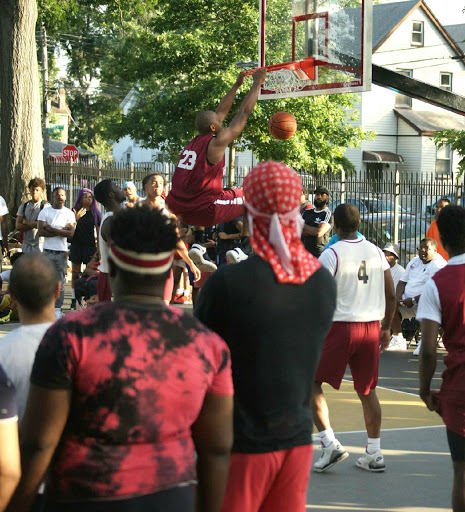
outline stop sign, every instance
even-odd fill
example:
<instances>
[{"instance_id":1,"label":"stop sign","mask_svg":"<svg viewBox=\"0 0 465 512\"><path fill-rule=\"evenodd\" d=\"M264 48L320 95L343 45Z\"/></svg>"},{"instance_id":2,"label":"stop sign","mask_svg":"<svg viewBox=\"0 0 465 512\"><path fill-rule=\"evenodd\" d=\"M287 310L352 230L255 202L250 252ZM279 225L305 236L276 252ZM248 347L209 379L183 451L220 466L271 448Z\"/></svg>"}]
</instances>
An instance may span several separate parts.
<instances>
[{"instance_id":1,"label":"stop sign","mask_svg":"<svg viewBox=\"0 0 465 512\"><path fill-rule=\"evenodd\" d=\"M63 159L68 161L71 160L75 161L78 160L79 154L78 148L74 145L69 144L64 147L62 151Z\"/></svg>"}]
</instances>

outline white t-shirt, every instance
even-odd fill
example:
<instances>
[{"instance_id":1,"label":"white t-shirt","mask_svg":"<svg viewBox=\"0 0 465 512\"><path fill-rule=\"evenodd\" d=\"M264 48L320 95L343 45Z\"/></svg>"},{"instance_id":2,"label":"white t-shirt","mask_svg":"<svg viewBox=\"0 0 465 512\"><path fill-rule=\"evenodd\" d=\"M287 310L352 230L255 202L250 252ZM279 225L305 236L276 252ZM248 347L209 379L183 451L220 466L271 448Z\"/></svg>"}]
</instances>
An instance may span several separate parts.
<instances>
[{"instance_id":1,"label":"white t-shirt","mask_svg":"<svg viewBox=\"0 0 465 512\"><path fill-rule=\"evenodd\" d=\"M109 250L107 242L103 239L102 234L102 229L100 229L98 238L99 238L100 262L99 266L98 268L100 272L109 273L108 257L109 259ZM113 215L112 210L103 214L101 221L100 227L102 228L104 221L109 217Z\"/></svg>"},{"instance_id":2,"label":"white t-shirt","mask_svg":"<svg viewBox=\"0 0 465 512\"><path fill-rule=\"evenodd\" d=\"M3 197L1 195L0 197L0 217L1 217L8 214L9 212L5 201ZM3 238L2 233L0 228L0 240L4 239Z\"/></svg>"},{"instance_id":3,"label":"white t-shirt","mask_svg":"<svg viewBox=\"0 0 465 512\"><path fill-rule=\"evenodd\" d=\"M0 364L4 368L15 387L19 421L21 421L25 408L29 391L29 380L37 349L46 331L53 323L45 323L29 325L23 325L9 333L0 340Z\"/></svg>"},{"instance_id":4,"label":"white t-shirt","mask_svg":"<svg viewBox=\"0 0 465 512\"><path fill-rule=\"evenodd\" d=\"M436 284L432 278L425 285L424 289L419 301L416 319L420 320L424 319L436 322L440 325L442 324L442 315L439 295ZM450 258L446 265L461 265L465 264L465 253L457 256Z\"/></svg>"},{"instance_id":5,"label":"white t-shirt","mask_svg":"<svg viewBox=\"0 0 465 512\"><path fill-rule=\"evenodd\" d=\"M39 214L38 221L44 221L48 225L54 228L63 229L68 224L76 224L76 219L74 214L71 210L64 206L60 209L56 209L52 207L44 208ZM54 237L44 237L44 242L43 249L68 252L67 237L56 236Z\"/></svg>"},{"instance_id":6,"label":"white t-shirt","mask_svg":"<svg viewBox=\"0 0 465 512\"><path fill-rule=\"evenodd\" d=\"M408 298L415 297L423 293L426 282L439 270L447 264L446 260L441 255L437 254L429 263L425 264L422 261L418 256L409 262L404 273L400 279L400 281L407 283L402 298Z\"/></svg>"},{"instance_id":7,"label":"white t-shirt","mask_svg":"<svg viewBox=\"0 0 465 512\"><path fill-rule=\"evenodd\" d=\"M391 277L392 277L394 284L394 289L396 289L398 283L403 274L404 274L405 270L403 267L396 262L394 266L390 268Z\"/></svg>"},{"instance_id":8,"label":"white t-shirt","mask_svg":"<svg viewBox=\"0 0 465 512\"><path fill-rule=\"evenodd\" d=\"M335 278L337 286L337 303L333 321L358 322L380 321L384 317L385 311L384 271L388 269L389 265L382 251L367 240L357 239L355 240L342 240L333 245L323 252L319 259Z\"/></svg>"}]
</instances>

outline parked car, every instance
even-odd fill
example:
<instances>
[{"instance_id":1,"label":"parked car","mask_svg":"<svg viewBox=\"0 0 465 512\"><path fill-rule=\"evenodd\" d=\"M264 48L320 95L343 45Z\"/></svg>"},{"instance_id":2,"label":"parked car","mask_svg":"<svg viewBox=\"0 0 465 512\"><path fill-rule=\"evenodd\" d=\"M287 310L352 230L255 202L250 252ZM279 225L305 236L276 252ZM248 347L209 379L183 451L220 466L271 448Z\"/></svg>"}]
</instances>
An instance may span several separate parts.
<instances>
[{"instance_id":1,"label":"parked car","mask_svg":"<svg viewBox=\"0 0 465 512\"><path fill-rule=\"evenodd\" d=\"M346 203L354 204L359 210L362 217L367 214L372 213L386 213L395 211L395 202L389 200L373 197L354 197L356 198L346 197L345 200ZM340 198L330 204L329 207L332 211L341 203ZM400 205L398 205L398 209L399 213L410 213Z\"/></svg>"},{"instance_id":2,"label":"parked car","mask_svg":"<svg viewBox=\"0 0 465 512\"><path fill-rule=\"evenodd\" d=\"M429 227L429 223L420 218L408 213L403 213L399 215L398 236L398 243L401 249L401 264L405 265L410 260L417 255L417 248L422 238L424 238ZM359 231L370 241L382 249L387 242L394 242L394 213L379 213L362 217Z\"/></svg>"}]
</instances>

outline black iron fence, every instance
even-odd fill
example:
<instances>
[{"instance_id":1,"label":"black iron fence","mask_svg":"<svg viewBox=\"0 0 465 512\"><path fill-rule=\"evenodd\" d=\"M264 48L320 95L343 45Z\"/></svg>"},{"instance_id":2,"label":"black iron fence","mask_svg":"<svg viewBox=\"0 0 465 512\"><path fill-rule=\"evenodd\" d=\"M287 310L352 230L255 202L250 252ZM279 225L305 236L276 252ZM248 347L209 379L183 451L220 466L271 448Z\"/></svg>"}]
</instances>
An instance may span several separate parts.
<instances>
[{"instance_id":1,"label":"black iron fence","mask_svg":"<svg viewBox=\"0 0 465 512\"><path fill-rule=\"evenodd\" d=\"M360 230L366 237L381 248L388 242L398 243L401 250L401 264L405 265L416 253L416 247L425 235L430 224L434 217L434 205L439 198L446 197L454 204L461 204L463 193L463 178L428 175L403 174L397 171L361 172L349 175L328 173L323 175L301 174L303 184L308 190L310 202L313 198L313 190L318 185L324 185L331 191L330 206L332 210L341 202L350 202L359 208L362 220ZM132 180L142 196L142 178L150 173L157 172L165 176L168 191L174 169L174 165L157 162L133 164L109 163L92 164L78 163L46 163L46 179L48 191L59 185L67 190L69 207L73 205L79 191L83 187L93 189L98 182L107 178L111 179L121 186L125 181ZM233 180L236 186L241 186L244 177L250 169L243 167L235 170ZM224 187L228 186L231 176L224 175Z\"/></svg>"}]
</instances>

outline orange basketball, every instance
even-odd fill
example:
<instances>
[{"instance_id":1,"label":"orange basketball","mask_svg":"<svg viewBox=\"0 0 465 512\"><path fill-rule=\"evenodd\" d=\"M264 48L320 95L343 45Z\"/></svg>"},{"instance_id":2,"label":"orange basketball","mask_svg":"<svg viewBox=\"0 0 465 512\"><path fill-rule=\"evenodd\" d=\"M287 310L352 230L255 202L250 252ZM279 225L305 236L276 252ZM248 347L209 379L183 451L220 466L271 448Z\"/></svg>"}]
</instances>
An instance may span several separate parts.
<instances>
[{"instance_id":1,"label":"orange basketball","mask_svg":"<svg viewBox=\"0 0 465 512\"><path fill-rule=\"evenodd\" d=\"M295 118L290 113L283 111L275 113L270 119L269 122L269 130L271 134L274 138L282 140L291 138L295 134L297 127L297 123Z\"/></svg>"}]
</instances>

